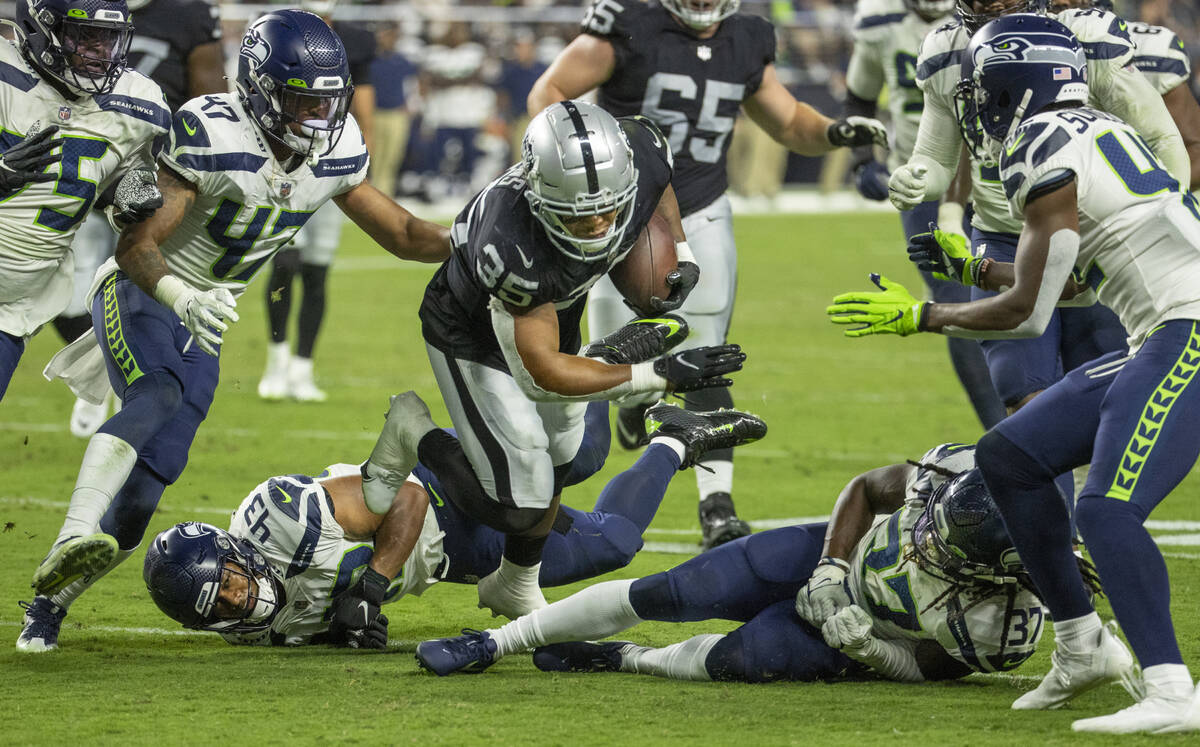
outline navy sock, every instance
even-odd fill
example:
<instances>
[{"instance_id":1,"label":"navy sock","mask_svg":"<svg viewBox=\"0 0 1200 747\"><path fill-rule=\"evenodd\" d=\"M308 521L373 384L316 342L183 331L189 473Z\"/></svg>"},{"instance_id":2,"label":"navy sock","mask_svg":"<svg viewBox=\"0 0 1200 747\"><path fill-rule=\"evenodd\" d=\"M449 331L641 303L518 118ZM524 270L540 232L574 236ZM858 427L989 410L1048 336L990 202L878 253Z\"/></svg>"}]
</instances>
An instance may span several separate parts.
<instances>
[{"instance_id":1,"label":"navy sock","mask_svg":"<svg viewBox=\"0 0 1200 747\"><path fill-rule=\"evenodd\" d=\"M595 504L594 511L622 515L644 532L655 515L670 481L678 470L680 462L677 454L669 447L663 444L650 444L634 465L608 482Z\"/></svg>"}]
</instances>

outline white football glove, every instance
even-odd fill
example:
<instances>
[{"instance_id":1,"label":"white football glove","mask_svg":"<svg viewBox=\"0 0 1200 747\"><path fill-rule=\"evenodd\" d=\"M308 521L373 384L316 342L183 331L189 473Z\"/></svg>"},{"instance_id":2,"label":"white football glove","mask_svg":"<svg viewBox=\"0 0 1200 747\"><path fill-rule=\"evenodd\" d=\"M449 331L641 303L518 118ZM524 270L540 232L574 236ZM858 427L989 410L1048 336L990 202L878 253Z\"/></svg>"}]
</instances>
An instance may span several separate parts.
<instances>
[{"instance_id":1,"label":"white football glove","mask_svg":"<svg viewBox=\"0 0 1200 747\"><path fill-rule=\"evenodd\" d=\"M889 198L894 207L902 211L909 210L926 201L927 166L921 165L915 165L905 164L896 169L889 178L888 185Z\"/></svg>"},{"instance_id":2,"label":"white football glove","mask_svg":"<svg viewBox=\"0 0 1200 747\"><path fill-rule=\"evenodd\" d=\"M846 579L846 562L838 559L827 558L822 560L813 573L808 582L797 594L795 608L800 617L817 627L821 627L826 620L852 604Z\"/></svg>"},{"instance_id":3,"label":"white football glove","mask_svg":"<svg viewBox=\"0 0 1200 747\"><path fill-rule=\"evenodd\" d=\"M235 322L240 318L235 310L236 301L229 289L221 288L200 291L188 285L173 275L165 275L156 285L154 295L157 300L174 311L191 334L197 345L204 351L215 356L222 341L222 333L229 328L226 321Z\"/></svg>"},{"instance_id":4,"label":"white football glove","mask_svg":"<svg viewBox=\"0 0 1200 747\"><path fill-rule=\"evenodd\" d=\"M872 632L872 619L868 613L860 607L853 604L842 609L823 623L821 631L826 642L830 647L851 652L863 649L870 645L873 640Z\"/></svg>"}]
</instances>

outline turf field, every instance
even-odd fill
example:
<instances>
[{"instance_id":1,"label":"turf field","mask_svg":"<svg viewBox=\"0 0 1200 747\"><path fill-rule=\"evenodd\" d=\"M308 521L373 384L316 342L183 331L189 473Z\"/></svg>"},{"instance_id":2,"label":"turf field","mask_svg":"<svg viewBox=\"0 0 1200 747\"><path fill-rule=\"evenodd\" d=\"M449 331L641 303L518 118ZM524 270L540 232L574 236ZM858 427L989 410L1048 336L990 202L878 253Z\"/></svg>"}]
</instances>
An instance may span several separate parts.
<instances>
[{"instance_id":1,"label":"turf field","mask_svg":"<svg viewBox=\"0 0 1200 747\"><path fill-rule=\"evenodd\" d=\"M63 385L44 382L39 371L60 343L51 330L34 339L0 409L0 566L0 743L433 743L526 742L556 744L635 743L963 744L1072 743L1071 720L1127 706L1127 696L1115 685L1092 692L1061 713L1015 713L1008 704L1049 668L1050 635L1037 656L1012 676L976 676L955 684L747 685L684 683L620 674L553 676L536 672L527 656L507 658L483 675L438 679L418 671L412 656L414 642L492 623L488 613L476 609L474 587L446 585L390 607L392 648L385 654L332 650L255 650L232 648L214 635L182 631L155 609L141 582L141 551L77 603L66 620L58 653L30 656L13 651L30 574L57 532L85 444L66 431L72 397ZM825 516L844 482L864 469L921 456L928 447L947 440L974 440L981 432L950 370L941 337L846 339L826 320L823 309L834 293L865 285L867 270L881 270L915 290L921 283L905 259L895 215L872 213L738 218L742 286L731 337L748 351L747 367L736 377L735 400L769 421L769 436L739 452L735 494L742 515L764 528L798 517ZM431 267L397 262L351 227L331 277L330 304L316 369L331 399L323 405L265 404L254 393L266 354L262 279L240 301L241 322L227 334L221 387L180 482L167 491L149 533L193 517L226 526L229 511L262 479L279 473L316 473L328 463L366 458L391 393L415 388L448 425L422 346L416 312ZM1175 615L1187 661L1200 668L1200 482L1190 478L1154 515L1173 578ZM679 475L646 537L650 547L619 575L633 578L682 562L698 541L693 477ZM728 622L685 625L647 624L626 634L638 642L662 646L700 632L724 632ZM602 474L564 494L565 503L589 508L606 480L633 460L617 449ZM565 596L573 587L547 590L550 600ZM1158 740L1182 744L1185 735Z\"/></svg>"}]
</instances>

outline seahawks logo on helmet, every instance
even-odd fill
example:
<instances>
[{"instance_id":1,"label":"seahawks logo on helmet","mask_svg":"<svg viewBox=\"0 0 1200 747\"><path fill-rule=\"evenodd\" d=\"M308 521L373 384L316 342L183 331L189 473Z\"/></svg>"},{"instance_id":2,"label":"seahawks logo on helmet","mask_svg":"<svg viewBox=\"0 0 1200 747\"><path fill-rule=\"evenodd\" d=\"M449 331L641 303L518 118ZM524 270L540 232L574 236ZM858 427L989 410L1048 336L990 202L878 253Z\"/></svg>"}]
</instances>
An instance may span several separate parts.
<instances>
[{"instance_id":1,"label":"seahawks logo on helmet","mask_svg":"<svg viewBox=\"0 0 1200 747\"><path fill-rule=\"evenodd\" d=\"M1013 36L998 37L980 44L974 51L974 61L977 68L983 63L987 64L1005 61L1020 61L1026 59L1025 53L1032 46L1028 40L1015 35Z\"/></svg>"},{"instance_id":2,"label":"seahawks logo on helmet","mask_svg":"<svg viewBox=\"0 0 1200 747\"><path fill-rule=\"evenodd\" d=\"M256 28L249 28L243 38L239 54L247 58L252 62L255 69L260 68L271 55L271 46L261 35Z\"/></svg>"}]
</instances>

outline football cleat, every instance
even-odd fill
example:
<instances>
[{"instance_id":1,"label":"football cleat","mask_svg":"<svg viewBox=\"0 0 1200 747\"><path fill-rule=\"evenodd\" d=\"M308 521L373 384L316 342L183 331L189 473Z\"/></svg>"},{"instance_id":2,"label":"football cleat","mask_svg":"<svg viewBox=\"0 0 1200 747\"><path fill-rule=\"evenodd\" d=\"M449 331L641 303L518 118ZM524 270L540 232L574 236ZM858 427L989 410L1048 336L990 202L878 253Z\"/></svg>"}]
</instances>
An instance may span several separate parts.
<instances>
[{"instance_id":1,"label":"football cleat","mask_svg":"<svg viewBox=\"0 0 1200 747\"><path fill-rule=\"evenodd\" d=\"M533 663L540 671L589 673L596 672L620 672L622 653L627 647L635 645L628 641L596 642L579 641L551 644L535 648L533 655Z\"/></svg>"},{"instance_id":2,"label":"football cleat","mask_svg":"<svg viewBox=\"0 0 1200 747\"><path fill-rule=\"evenodd\" d=\"M301 402L324 402L327 398L327 393L316 386L314 377L312 360L299 357L293 357L288 364L287 375L287 393L295 400Z\"/></svg>"},{"instance_id":3,"label":"football cleat","mask_svg":"<svg viewBox=\"0 0 1200 747\"><path fill-rule=\"evenodd\" d=\"M1061 647L1052 651L1052 668L1035 689L1024 694L1011 705L1017 710L1045 710L1059 708L1075 697L1107 682L1118 681L1136 701L1142 700L1144 693L1133 657L1125 645L1116 635L1116 624L1114 620L1102 627L1097 647L1085 653L1067 653Z\"/></svg>"},{"instance_id":4,"label":"football cleat","mask_svg":"<svg viewBox=\"0 0 1200 747\"><path fill-rule=\"evenodd\" d=\"M664 354L685 340L689 333L689 327L684 319L675 315L668 314L655 318L634 319L616 331L589 344L582 354L586 357L600 359L610 364L633 364L653 360Z\"/></svg>"},{"instance_id":5,"label":"football cleat","mask_svg":"<svg viewBox=\"0 0 1200 747\"><path fill-rule=\"evenodd\" d=\"M722 409L706 412L693 412L662 401L646 410L645 421L647 434L652 438L662 436L676 439L684 445L685 453L680 469L695 465L703 455L712 450L729 448L759 440L767 433L767 426L763 420L749 413L731 409Z\"/></svg>"},{"instance_id":6,"label":"football cleat","mask_svg":"<svg viewBox=\"0 0 1200 747\"><path fill-rule=\"evenodd\" d=\"M1076 720L1072 724L1072 730L1078 732L1124 734L1141 732L1162 733L1181 730L1189 715L1192 693L1189 688L1183 695L1152 693L1140 702L1109 715Z\"/></svg>"},{"instance_id":7,"label":"football cleat","mask_svg":"<svg viewBox=\"0 0 1200 747\"><path fill-rule=\"evenodd\" d=\"M290 353L286 342L282 343L268 343L266 367L257 387L258 396L263 399L273 401L282 400L288 396L288 365L290 358Z\"/></svg>"},{"instance_id":8,"label":"football cleat","mask_svg":"<svg viewBox=\"0 0 1200 747\"><path fill-rule=\"evenodd\" d=\"M91 535L69 538L55 545L36 570L31 585L40 596L50 596L60 591L75 580L101 571L110 564L118 550L117 540L103 532Z\"/></svg>"},{"instance_id":9,"label":"football cleat","mask_svg":"<svg viewBox=\"0 0 1200 747\"><path fill-rule=\"evenodd\" d=\"M751 529L748 523L738 517L731 497L728 493L717 492L704 497L699 504L699 517L702 534L701 544L704 551L751 534Z\"/></svg>"},{"instance_id":10,"label":"football cleat","mask_svg":"<svg viewBox=\"0 0 1200 747\"><path fill-rule=\"evenodd\" d=\"M16 650L28 653L38 653L57 649L57 640L62 622L67 613L66 609L54 604L47 596L36 596L32 603L21 601L17 603L25 610L22 629L16 643Z\"/></svg>"},{"instance_id":11,"label":"football cleat","mask_svg":"<svg viewBox=\"0 0 1200 747\"><path fill-rule=\"evenodd\" d=\"M437 428L431 417L428 407L416 393L411 390L391 397L385 423L368 460L370 476L364 481L364 494L370 509L377 513L385 513L400 488L416 465L418 446L421 438L427 433ZM378 494L370 482L376 479L388 489Z\"/></svg>"},{"instance_id":12,"label":"football cleat","mask_svg":"<svg viewBox=\"0 0 1200 747\"><path fill-rule=\"evenodd\" d=\"M623 449L630 450L639 449L649 443L649 438L646 433L645 414L648 405L630 407L622 407L617 409L616 426L617 439L619 444Z\"/></svg>"},{"instance_id":13,"label":"football cleat","mask_svg":"<svg viewBox=\"0 0 1200 747\"><path fill-rule=\"evenodd\" d=\"M487 669L495 660L496 644L488 632L471 629L463 629L461 636L429 640L417 645L415 657L420 667L442 677L456 672L471 673L480 673Z\"/></svg>"}]
</instances>

